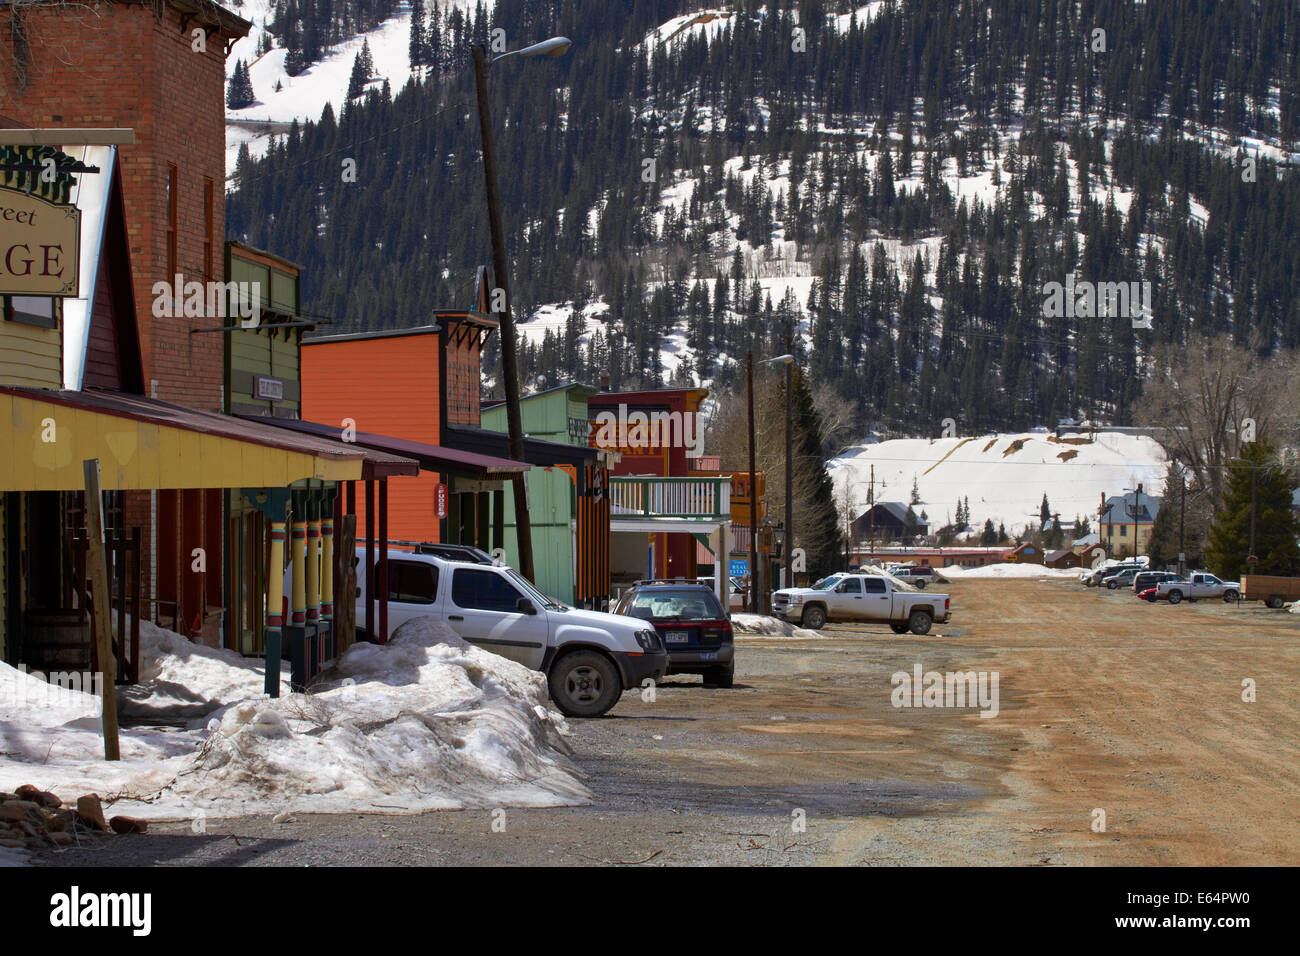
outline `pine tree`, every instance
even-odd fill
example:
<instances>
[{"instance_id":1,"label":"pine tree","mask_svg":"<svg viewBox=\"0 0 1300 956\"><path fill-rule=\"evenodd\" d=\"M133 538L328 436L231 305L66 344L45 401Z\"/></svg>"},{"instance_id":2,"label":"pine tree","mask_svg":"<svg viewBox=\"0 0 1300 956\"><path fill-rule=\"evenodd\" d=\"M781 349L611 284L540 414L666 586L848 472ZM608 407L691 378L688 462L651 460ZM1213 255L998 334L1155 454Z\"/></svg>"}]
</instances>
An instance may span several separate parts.
<instances>
[{"instance_id":1,"label":"pine tree","mask_svg":"<svg viewBox=\"0 0 1300 956\"><path fill-rule=\"evenodd\" d=\"M226 104L229 109L241 109L252 105L255 99L248 67L244 61L240 60L236 64L228 84Z\"/></svg>"},{"instance_id":2,"label":"pine tree","mask_svg":"<svg viewBox=\"0 0 1300 956\"><path fill-rule=\"evenodd\" d=\"M427 64L427 42L425 38L424 12L422 0L411 0L411 9L412 13L408 47L410 68L413 72Z\"/></svg>"},{"instance_id":3,"label":"pine tree","mask_svg":"<svg viewBox=\"0 0 1300 956\"><path fill-rule=\"evenodd\" d=\"M981 546L990 547L999 543L999 532L995 529L991 519L986 519L980 540Z\"/></svg>"},{"instance_id":4,"label":"pine tree","mask_svg":"<svg viewBox=\"0 0 1300 956\"><path fill-rule=\"evenodd\" d=\"M1052 514L1046 493L1044 493L1040 507L1040 530L1046 529L1052 518Z\"/></svg>"},{"instance_id":5,"label":"pine tree","mask_svg":"<svg viewBox=\"0 0 1300 956\"><path fill-rule=\"evenodd\" d=\"M1292 509L1292 497L1297 485L1294 476L1274 461L1272 446L1263 440L1243 445L1239 456L1246 461L1231 464L1223 503L1210 530L1205 553L1206 563L1212 571L1225 579L1236 580L1244 573L1293 575L1300 571L1300 546L1296 543L1300 532L1300 523ZM1254 486L1254 552L1259 561L1251 568L1247 561L1252 510L1252 482Z\"/></svg>"}]
</instances>

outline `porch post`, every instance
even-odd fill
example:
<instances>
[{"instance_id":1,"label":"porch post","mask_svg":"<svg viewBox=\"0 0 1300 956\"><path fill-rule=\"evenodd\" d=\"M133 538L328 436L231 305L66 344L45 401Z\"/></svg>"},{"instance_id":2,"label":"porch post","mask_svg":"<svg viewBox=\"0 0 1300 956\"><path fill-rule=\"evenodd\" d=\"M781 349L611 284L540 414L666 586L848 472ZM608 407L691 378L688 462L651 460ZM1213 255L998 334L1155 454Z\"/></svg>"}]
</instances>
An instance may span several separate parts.
<instances>
[{"instance_id":1,"label":"porch post","mask_svg":"<svg viewBox=\"0 0 1300 956\"><path fill-rule=\"evenodd\" d=\"M321 625L324 635L324 640L321 652L323 661L334 657L334 638L333 631L334 611L335 561L334 557L335 549L334 531L335 525L335 509L331 508L321 525L321 545L322 551L320 564L322 589L321 598Z\"/></svg>"},{"instance_id":2,"label":"porch post","mask_svg":"<svg viewBox=\"0 0 1300 956\"><path fill-rule=\"evenodd\" d=\"M386 477L379 480L379 562L378 579L379 591L378 595L379 643L386 644L388 639L388 597L389 593L388 564L388 486Z\"/></svg>"},{"instance_id":3,"label":"porch post","mask_svg":"<svg viewBox=\"0 0 1300 956\"><path fill-rule=\"evenodd\" d=\"M283 578L286 531L286 521L280 520L270 522L270 564L267 575L267 622L264 634L264 643L266 664L264 689L267 694L274 698L279 696L280 678L280 663L282 654L283 596Z\"/></svg>"},{"instance_id":4,"label":"porch post","mask_svg":"<svg viewBox=\"0 0 1300 956\"><path fill-rule=\"evenodd\" d=\"M306 683L305 635L306 625L306 521L300 497L296 493L291 533L292 563L291 640L290 650L291 662L291 682L294 690L302 690Z\"/></svg>"},{"instance_id":5,"label":"porch post","mask_svg":"<svg viewBox=\"0 0 1300 956\"><path fill-rule=\"evenodd\" d=\"M321 559L320 546L321 527L319 492L313 491L308 494L306 522L305 573L305 639L307 654L307 680L313 678L318 671L320 662L319 647Z\"/></svg>"}]
</instances>

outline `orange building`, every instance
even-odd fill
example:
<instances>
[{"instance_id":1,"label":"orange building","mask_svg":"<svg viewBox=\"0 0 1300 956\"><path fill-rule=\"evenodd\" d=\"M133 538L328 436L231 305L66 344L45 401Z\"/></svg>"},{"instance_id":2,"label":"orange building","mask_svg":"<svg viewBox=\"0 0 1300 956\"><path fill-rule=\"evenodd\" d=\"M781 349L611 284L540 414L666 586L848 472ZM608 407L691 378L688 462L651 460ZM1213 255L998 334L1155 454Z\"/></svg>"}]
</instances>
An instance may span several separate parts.
<instances>
[{"instance_id":1,"label":"orange building","mask_svg":"<svg viewBox=\"0 0 1300 956\"><path fill-rule=\"evenodd\" d=\"M440 445L442 396L439 358L441 351L436 325L388 332L317 336L302 342L302 419L338 428L342 438L354 437L357 432L376 433L433 446ZM440 542L440 520L437 513L437 489L443 476L423 470L419 475L393 482L388 490L389 526L395 539ZM357 501L359 527L365 516L364 501Z\"/></svg>"}]
</instances>

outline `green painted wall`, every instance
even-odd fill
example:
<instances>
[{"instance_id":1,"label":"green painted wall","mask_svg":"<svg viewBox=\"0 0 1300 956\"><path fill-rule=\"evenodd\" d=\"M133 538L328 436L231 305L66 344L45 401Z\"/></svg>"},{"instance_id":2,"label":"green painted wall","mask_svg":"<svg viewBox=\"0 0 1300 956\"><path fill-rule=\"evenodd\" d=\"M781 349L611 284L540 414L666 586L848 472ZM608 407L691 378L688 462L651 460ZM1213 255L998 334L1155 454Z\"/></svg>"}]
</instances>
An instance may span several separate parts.
<instances>
[{"instance_id":1,"label":"green painted wall","mask_svg":"<svg viewBox=\"0 0 1300 956\"><path fill-rule=\"evenodd\" d=\"M576 595L573 568L575 487L566 471L534 465L525 478L528 493L530 522L532 531L536 585L546 594L571 605ZM587 442L570 433L570 420L587 422L587 399L597 391L587 386L576 385L523 398L520 407L521 420L525 434L538 439L582 446ZM513 486L506 482L504 498L506 562L518 567L518 550L514 524ZM481 415L482 428L501 432L508 431L504 405L484 410Z\"/></svg>"}]
</instances>

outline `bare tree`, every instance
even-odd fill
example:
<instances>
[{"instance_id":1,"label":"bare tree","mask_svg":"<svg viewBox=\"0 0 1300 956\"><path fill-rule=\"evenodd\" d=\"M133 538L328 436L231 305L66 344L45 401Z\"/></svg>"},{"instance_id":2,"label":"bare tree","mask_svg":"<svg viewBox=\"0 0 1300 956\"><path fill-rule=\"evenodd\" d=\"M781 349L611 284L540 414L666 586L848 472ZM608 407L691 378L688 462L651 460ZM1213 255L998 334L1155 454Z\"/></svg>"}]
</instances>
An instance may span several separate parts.
<instances>
[{"instance_id":1,"label":"bare tree","mask_svg":"<svg viewBox=\"0 0 1300 956\"><path fill-rule=\"evenodd\" d=\"M1300 420L1300 365L1293 354L1279 353L1265 360L1251 350L1238 348L1227 335L1212 339L1201 337L1190 340L1185 346L1172 344L1156 347L1142 416L1143 422L1160 429L1158 437L1167 454L1185 464L1198 487L1205 490L1210 508L1216 511L1223 501L1225 460L1239 455L1242 445L1252 440L1266 438L1281 446L1293 445Z\"/></svg>"}]
</instances>

